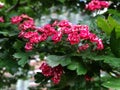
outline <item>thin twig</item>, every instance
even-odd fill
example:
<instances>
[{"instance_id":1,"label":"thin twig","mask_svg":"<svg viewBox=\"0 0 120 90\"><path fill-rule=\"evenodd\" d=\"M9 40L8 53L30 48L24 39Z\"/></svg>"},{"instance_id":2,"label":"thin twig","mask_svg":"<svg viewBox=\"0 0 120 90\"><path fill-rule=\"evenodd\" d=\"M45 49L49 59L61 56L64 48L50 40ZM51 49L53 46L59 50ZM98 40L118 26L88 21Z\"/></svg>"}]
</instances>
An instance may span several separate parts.
<instances>
[{"instance_id":1,"label":"thin twig","mask_svg":"<svg viewBox=\"0 0 120 90\"><path fill-rule=\"evenodd\" d=\"M18 0L15 5L14 5L10 8L7 10L6 9L6 13L10 12L11 11L19 6L20 0Z\"/></svg>"}]
</instances>

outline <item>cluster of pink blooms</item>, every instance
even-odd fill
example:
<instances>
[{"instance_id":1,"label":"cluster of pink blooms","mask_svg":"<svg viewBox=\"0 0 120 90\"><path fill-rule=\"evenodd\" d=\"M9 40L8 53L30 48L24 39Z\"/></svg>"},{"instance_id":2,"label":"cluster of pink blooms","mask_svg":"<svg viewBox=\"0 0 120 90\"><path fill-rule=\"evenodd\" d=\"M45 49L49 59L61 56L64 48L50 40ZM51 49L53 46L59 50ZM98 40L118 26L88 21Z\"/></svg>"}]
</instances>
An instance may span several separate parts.
<instances>
[{"instance_id":1,"label":"cluster of pink blooms","mask_svg":"<svg viewBox=\"0 0 120 90\"><path fill-rule=\"evenodd\" d=\"M61 65L59 65L55 67L53 67L53 68L49 66L46 62L43 62L41 66L40 67L41 71L42 69L42 74L47 77L51 77L51 81L52 80L54 84L58 84L60 82L61 76L63 73L63 69Z\"/></svg>"},{"instance_id":2,"label":"cluster of pink blooms","mask_svg":"<svg viewBox=\"0 0 120 90\"><path fill-rule=\"evenodd\" d=\"M91 2L90 2L86 5L86 9L92 11L98 10L104 8L108 8L110 4L108 1L98 0L91 0Z\"/></svg>"},{"instance_id":3,"label":"cluster of pink blooms","mask_svg":"<svg viewBox=\"0 0 120 90\"><path fill-rule=\"evenodd\" d=\"M2 22L3 24L4 20L3 16L0 16L0 22Z\"/></svg>"},{"instance_id":4,"label":"cluster of pink blooms","mask_svg":"<svg viewBox=\"0 0 120 90\"><path fill-rule=\"evenodd\" d=\"M19 37L25 39L27 41L25 47L26 50L28 51L33 49L34 45L47 40L48 38L49 37L50 37L52 41L56 44L57 43L62 42L62 40L66 40L63 42L69 42L69 45L78 45L78 50L80 51L84 50L83 51L89 48L91 44L96 46L97 51L98 50L102 50L104 47L101 39L96 36L95 34L91 33L88 26L86 25L74 25L68 21L67 20L63 20L58 22L59 21L56 21L52 24L47 24L42 27L36 27L35 24L34 20L30 17L27 15L23 14L19 16L15 16L11 18L11 23L13 24L17 24L18 26L19 31L20 29ZM42 70L42 74L47 77L51 77L52 78L51 80L56 84L58 84L60 81L61 75L63 74L63 70L61 65L59 65L55 67L51 67L45 62L43 62L40 68ZM85 41L87 43L81 43ZM66 39L63 39L64 38Z\"/></svg>"},{"instance_id":5,"label":"cluster of pink blooms","mask_svg":"<svg viewBox=\"0 0 120 90\"><path fill-rule=\"evenodd\" d=\"M25 46L25 48L27 51L32 50L34 45L41 42L45 41L48 37L51 37L52 41L55 43L61 42L64 35L67 36L66 41L70 43L70 45L73 45L78 44L78 49L81 50L87 50L85 49L89 48L90 44L88 43L79 45L82 41L86 41L86 40L92 43L95 43L96 45L96 49L98 50L102 50L104 47L101 39L99 38L94 34L89 31L89 27L86 25L74 25L68 21L67 20L63 20L59 22L57 21L56 21L52 24L46 24L45 26L41 27L36 27L33 19L30 17L26 15L23 14L19 16L15 16L11 18L11 23L13 24L17 24L20 31L19 36L21 38L23 38L27 40L27 42Z\"/></svg>"}]
</instances>

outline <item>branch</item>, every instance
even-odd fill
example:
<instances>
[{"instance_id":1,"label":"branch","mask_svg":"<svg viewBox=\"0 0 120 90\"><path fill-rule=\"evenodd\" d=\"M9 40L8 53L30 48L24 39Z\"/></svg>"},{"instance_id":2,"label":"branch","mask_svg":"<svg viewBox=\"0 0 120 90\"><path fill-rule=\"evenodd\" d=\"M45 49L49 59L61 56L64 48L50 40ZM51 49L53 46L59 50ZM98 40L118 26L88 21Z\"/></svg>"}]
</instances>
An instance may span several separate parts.
<instances>
[{"instance_id":1,"label":"branch","mask_svg":"<svg viewBox=\"0 0 120 90\"><path fill-rule=\"evenodd\" d=\"M14 5L10 8L7 10L6 11L7 13L11 11L19 6L20 0L18 0L15 5Z\"/></svg>"},{"instance_id":2,"label":"branch","mask_svg":"<svg viewBox=\"0 0 120 90\"><path fill-rule=\"evenodd\" d=\"M7 10L6 11L7 13L15 9L16 8L18 8L20 6L26 6L27 4L26 0L25 2L21 2L20 4L20 0L18 0L17 3Z\"/></svg>"}]
</instances>

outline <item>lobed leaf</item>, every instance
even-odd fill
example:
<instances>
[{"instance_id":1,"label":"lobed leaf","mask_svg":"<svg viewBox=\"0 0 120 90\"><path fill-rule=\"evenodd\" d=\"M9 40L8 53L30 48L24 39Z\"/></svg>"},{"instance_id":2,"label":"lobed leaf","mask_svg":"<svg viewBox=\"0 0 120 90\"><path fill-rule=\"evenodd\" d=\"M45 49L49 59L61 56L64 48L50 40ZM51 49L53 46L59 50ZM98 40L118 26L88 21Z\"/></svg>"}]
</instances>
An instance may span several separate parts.
<instances>
[{"instance_id":1,"label":"lobed leaf","mask_svg":"<svg viewBox=\"0 0 120 90\"><path fill-rule=\"evenodd\" d=\"M64 56L50 55L48 55L46 59L48 64L52 67L58 66L60 64L63 66L65 66L71 63L71 61L70 57Z\"/></svg>"}]
</instances>

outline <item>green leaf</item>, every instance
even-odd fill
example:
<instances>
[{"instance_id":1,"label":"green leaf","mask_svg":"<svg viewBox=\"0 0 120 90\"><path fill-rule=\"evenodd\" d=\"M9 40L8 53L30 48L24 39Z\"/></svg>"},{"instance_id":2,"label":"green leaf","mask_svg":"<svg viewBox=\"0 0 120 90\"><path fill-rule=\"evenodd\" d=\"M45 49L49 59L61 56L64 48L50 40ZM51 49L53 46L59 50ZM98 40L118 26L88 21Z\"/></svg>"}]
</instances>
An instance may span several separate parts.
<instances>
[{"instance_id":1,"label":"green leaf","mask_svg":"<svg viewBox=\"0 0 120 90\"><path fill-rule=\"evenodd\" d=\"M23 46L23 42L19 40L17 40L13 45L13 46L16 50L20 51L20 50Z\"/></svg>"},{"instance_id":2,"label":"green leaf","mask_svg":"<svg viewBox=\"0 0 120 90\"><path fill-rule=\"evenodd\" d=\"M6 31L0 31L0 34L4 34L2 35L7 36L8 34L8 32Z\"/></svg>"},{"instance_id":3,"label":"green leaf","mask_svg":"<svg viewBox=\"0 0 120 90\"><path fill-rule=\"evenodd\" d=\"M120 58L115 57L112 53L112 55L97 55L96 53L88 52L84 52L86 53L81 53L82 58L86 60L91 60L98 61L102 61L107 64L108 64L112 67L114 68L118 68L119 70L120 64Z\"/></svg>"},{"instance_id":4,"label":"green leaf","mask_svg":"<svg viewBox=\"0 0 120 90\"><path fill-rule=\"evenodd\" d=\"M111 14L118 16L120 16L120 14L118 10L113 9L109 9L108 12Z\"/></svg>"},{"instance_id":5,"label":"green leaf","mask_svg":"<svg viewBox=\"0 0 120 90\"><path fill-rule=\"evenodd\" d=\"M111 66L118 68L120 67L120 58L118 58L111 56L103 56L103 58L104 62L110 65Z\"/></svg>"},{"instance_id":6,"label":"green leaf","mask_svg":"<svg viewBox=\"0 0 120 90\"><path fill-rule=\"evenodd\" d=\"M117 39L120 38L120 25L115 28L116 33L116 37Z\"/></svg>"},{"instance_id":7,"label":"green leaf","mask_svg":"<svg viewBox=\"0 0 120 90\"><path fill-rule=\"evenodd\" d=\"M16 58L20 59L18 62L18 64L22 66L23 67L28 61L28 55L27 57L26 53L20 52L19 53L15 53L13 56Z\"/></svg>"},{"instance_id":8,"label":"green leaf","mask_svg":"<svg viewBox=\"0 0 120 90\"><path fill-rule=\"evenodd\" d=\"M109 16L107 20L107 21L110 26L111 30L113 30L113 28L116 28L114 27L119 26L119 23L114 19L110 16Z\"/></svg>"},{"instance_id":9,"label":"green leaf","mask_svg":"<svg viewBox=\"0 0 120 90\"><path fill-rule=\"evenodd\" d=\"M103 60L103 62L108 64L114 68L119 68L120 66L120 58L117 58L113 56L107 55L105 56L103 55L99 56L96 56L89 59L91 59L96 61Z\"/></svg>"},{"instance_id":10,"label":"green leaf","mask_svg":"<svg viewBox=\"0 0 120 90\"><path fill-rule=\"evenodd\" d=\"M87 73L87 69L82 65L84 64L79 63L78 67L77 68L77 75L85 75Z\"/></svg>"},{"instance_id":11,"label":"green leaf","mask_svg":"<svg viewBox=\"0 0 120 90\"><path fill-rule=\"evenodd\" d=\"M116 37L119 38L120 36L120 24L114 19L110 16L109 16L107 21L108 21L109 24L111 28L111 33L114 28L115 28L116 33Z\"/></svg>"},{"instance_id":12,"label":"green leaf","mask_svg":"<svg viewBox=\"0 0 120 90\"><path fill-rule=\"evenodd\" d=\"M64 3L66 1L64 0L58 0L62 3Z\"/></svg>"},{"instance_id":13,"label":"green leaf","mask_svg":"<svg viewBox=\"0 0 120 90\"><path fill-rule=\"evenodd\" d=\"M58 66L60 64L63 66L65 66L71 63L71 61L70 57L64 56L50 55L48 55L46 59L48 64L52 67Z\"/></svg>"},{"instance_id":14,"label":"green leaf","mask_svg":"<svg viewBox=\"0 0 120 90\"><path fill-rule=\"evenodd\" d=\"M24 66L28 61L29 59L29 55L30 56L34 53L30 52L26 53L22 52L17 52L19 53L16 53L12 56L15 56L13 57L19 59L18 64L22 66L23 68Z\"/></svg>"},{"instance_id":15,"label":"green leaf","mask_svg":"<svg viewBox=\"0 0 120 90\"><path fill-rule=\"evenodd\" d=\"M11 53L9 53L5 51L1 53L0 54L0 68L6 67L5 68L7 69L5 70L13 74L17 71L18 67L17 61L12 58L10 54Z\"/></svg>"},{"instance_id":16,"label":"green leaf","mask_svg":"<svg viewBox=\"0 0 120 90\"><path fill-rule=\"evenodd\" d=\"M98 27L99 27L105 32L107 32L105 33L109 35L111 32L110 27L105 19L101 17L98 17L97 19L97 23Z\"/></svg>"},{"instance_id":17,"label":"green leaf","mask_svg":"<svg viewBox=\"0 0 120 90\"><path fill-rule=\"evenodd\" d=\"M87 73L87 69L85 68L81 62L76 61L72 61L72 63L71 63L66 67L70 70L76 70L78 76L79 75L83 75Z\"/></svg>"},{"instance_id":18,"label":"green leaf","mask_svg":"<svg viewBox=\"0 0 120 90\"><path fill-rule=\"evenodd\" d=\"M66 67L70 70L76 70L79 64L80 63L75 62L70 64Z\"/></svg>"},{"instance_id":19,"label":"green leaf","mask_svg":"<svg viewBox=\"0 0 120 90\"><path fill-rule=\"evenodd\" d=\"M98 27L99 27L108 35L110 35L113 29L115 28L117 36L118 39L120 36L120 23L118 23L115 19L110 16L109 15L108 19L103 19L105 18L99 17L97 19L97 23Z\"/></svg>"},{"instance_id":20,"label":"green leaf","mask_svg":"<svg viewBox=\"0 0 120 90\"><path fill-rule=\"evenodd\" d=\"M120 57L120 38L117 39L116 33L115 29L114 29L111 34L110 41L110 46L111 50L116 57Z\"/></svg>"},{"instance_id":21,"label":"green leaf","mask_svg":"<svg viewBox=\"0 0 120 90\"><path fill-rule=\"evenodd\" d=\"M17 71L18 67L18 66L17 62L11 59L5 58L4 59L0 59L0 68L1 68L5 67L7 71L8 71L12 74L13 74Z\"/></svg>"},{"instance_id":22,"label":"green leaf","mask_svg":"<svg viewBox=\"0 0 120 90\"><path fill-rule=\"evenodd\" d=\"M120 78L111 78L109 79L101 85L105 86L104 87L113 89L118 90L120 90Z\"/></svg>"}]
</instances>

